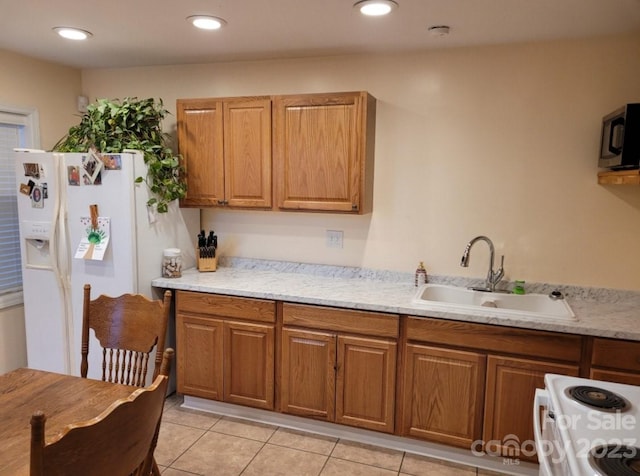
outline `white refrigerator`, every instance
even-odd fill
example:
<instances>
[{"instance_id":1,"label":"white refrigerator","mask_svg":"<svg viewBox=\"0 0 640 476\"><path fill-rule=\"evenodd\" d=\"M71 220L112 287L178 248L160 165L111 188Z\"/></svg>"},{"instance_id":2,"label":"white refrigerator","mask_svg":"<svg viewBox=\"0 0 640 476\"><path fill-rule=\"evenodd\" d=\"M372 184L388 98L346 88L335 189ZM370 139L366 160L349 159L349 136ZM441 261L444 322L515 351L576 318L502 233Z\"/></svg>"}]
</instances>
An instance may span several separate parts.
<instances>
[{"instance_id":1,"label":"white refrigerator","mask_svg":"<svg viewBox=\"0 0 640 476\"><path fill-rule=\"evenodd\" d=\"M199 229L199 210L179 208L177 202L170 203L169 213L149 213L146 205L149 195L146 183L135 184L136 177L147 176L142 153L134 151L102 156L78 153L65 154L36 151L15 151L15 159L23 281L28 367L79 376L82 320L83 288L85 282L92 285L92 300L101 294L116 296L126 293L141 293L153 299L161 298L160 293L151 286L151 280L161 275L163 249L181 248L184 268L195 266L194 242ZM89 378L101 378L101 353L96 339L91 332ZM91 206L97 213L92 219ZM167 343L171 345L173 338L170 334Z\"/></svg>"}]
</instances>

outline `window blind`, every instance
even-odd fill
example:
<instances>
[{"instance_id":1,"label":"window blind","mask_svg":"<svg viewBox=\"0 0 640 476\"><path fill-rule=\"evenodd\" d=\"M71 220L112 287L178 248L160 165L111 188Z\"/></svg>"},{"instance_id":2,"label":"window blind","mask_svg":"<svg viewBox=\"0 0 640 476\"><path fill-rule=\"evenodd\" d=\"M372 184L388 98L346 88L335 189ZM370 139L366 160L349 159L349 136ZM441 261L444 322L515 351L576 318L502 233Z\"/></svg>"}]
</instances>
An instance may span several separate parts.
<instances>
[{"instance_id":1,"label":"window blind","mask_svg":"<svg viewBox=\"0 0 640 476\"><path fill-rule=\"evenodd\" d=\"M22 284L20 248L18 226L17 197L17 188L13 161L11 151L16 147L24 147L24 131L25 127L19 115L0 114L0 295L9 292L17 292L21 290Z\"/></svg>"}]
</instances>

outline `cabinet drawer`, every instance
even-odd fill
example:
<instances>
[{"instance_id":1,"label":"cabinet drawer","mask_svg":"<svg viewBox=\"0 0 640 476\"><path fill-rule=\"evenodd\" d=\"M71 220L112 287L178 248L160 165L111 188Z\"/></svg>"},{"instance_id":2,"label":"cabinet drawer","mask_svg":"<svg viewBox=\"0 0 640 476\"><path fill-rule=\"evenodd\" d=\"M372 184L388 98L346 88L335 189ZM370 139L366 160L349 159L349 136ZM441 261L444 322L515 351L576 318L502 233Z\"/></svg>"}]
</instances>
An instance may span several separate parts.
<instances>
[{"instance_id":1,"label":"cabinet drawer","mask_svg":"<svg viewBox=\"0 0 640 476\"><path fill-rule=\"evenodd\" d=\"M283 308L283 323L287 325L302 326L302 327L360 334L383 337L398 338L399 316L389 314L315 306L284 303Z\"/></svg>"},{"instance_id":2,"label":"cabinet drawer","mask_svg":"<svg viewBox=\"0 0 640 476\"><path fill-rule=\"evenodd\" d=\"M186 312L204 315L256 321L261 322L275 322L275 301L248 298L244 298L188 291L178 291L176 294L176 308L177 312Z\"/></svg>"},{"instance_id":3,"label":"cabinet drawer","mask_svg":"<svg viewBox=\"0 0 640 476\"><path fill-rule=\"evenodd\" d=\"M520 329L491 325L476 324L440 319L409 317L407 321L407 339L412 340L479 349L489 352L511 353L528 356L540 356L546 359L562 360L572 362L579 362L581 358L582 346L582 340L581 336L542 331Z\"/></svg>"},{"instance_id":4,"label":"cabinet drawer","mask_svg":"<svg viewBox=\"0 0 640 476\"><path fill-rule=\"evenodd\" d=\"M640 373L640 342L626 341L613 339L595 338L593 341L592 365L595 366L636 371Z\"/></svg>"},{"instance_id":5,"label":"cabinet drawer","mask_svg":"<svg viewBox=\"0 0 640 476\"><path fill-rule=\"evenodd\" d=\"M621 372L613 370L606 369L592 368L590 371L589 378L598 380L621 383L631 385L640 386L640 373Z\"/></svg>"}]
</instances>

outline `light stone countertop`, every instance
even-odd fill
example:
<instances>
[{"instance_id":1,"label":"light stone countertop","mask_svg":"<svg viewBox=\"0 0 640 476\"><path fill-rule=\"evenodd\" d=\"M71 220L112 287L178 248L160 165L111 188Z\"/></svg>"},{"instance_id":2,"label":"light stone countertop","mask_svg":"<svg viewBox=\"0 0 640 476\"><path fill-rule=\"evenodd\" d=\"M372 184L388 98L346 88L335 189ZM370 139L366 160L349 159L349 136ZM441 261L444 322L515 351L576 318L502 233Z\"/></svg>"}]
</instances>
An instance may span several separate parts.
<instances>
[{"instance_id":1,"label":"light stone countertop","mask_svg":"<svg viewBox=\"0 0 640 476\"><path fill-rule=\"evenodd\" d=\"M491 308L485 308L480 312L467 311L460 313L429 309L411 302L416 291L412 274L374 271L356 268L301 264L285 262L232 258L220 261L226 266L219 266L216 272L200 272L195 269L184 270L181 278L156 278L151 282L154 287L238 296L335 307L439 318L479 323L640 341L640 292L535 284L527 285L527 291L548 293L550 289L560 289L565 295L577 319L573 321L523 317L506 317L491 314ZM429 276L429 283L468 285L468 279Z\"/></svg>"}]
</instances>

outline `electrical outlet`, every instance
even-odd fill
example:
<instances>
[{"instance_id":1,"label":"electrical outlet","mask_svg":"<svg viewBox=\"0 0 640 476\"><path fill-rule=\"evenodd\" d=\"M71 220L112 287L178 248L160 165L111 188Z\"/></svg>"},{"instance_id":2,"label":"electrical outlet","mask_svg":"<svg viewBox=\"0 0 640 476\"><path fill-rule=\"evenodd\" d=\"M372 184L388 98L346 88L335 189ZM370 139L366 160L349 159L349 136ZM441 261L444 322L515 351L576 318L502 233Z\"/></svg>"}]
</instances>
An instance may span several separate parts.
<instances>
[{"instance_id":1,"label":"electrical outlet","mask_svg":"<svg viewBox=\"0 0 640 476\"><path fill-rule=\"evenodd\" d=\"M326 246L329 248L343 248L343 230L326 230Z\"/></svg>"}]
</instances>

